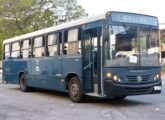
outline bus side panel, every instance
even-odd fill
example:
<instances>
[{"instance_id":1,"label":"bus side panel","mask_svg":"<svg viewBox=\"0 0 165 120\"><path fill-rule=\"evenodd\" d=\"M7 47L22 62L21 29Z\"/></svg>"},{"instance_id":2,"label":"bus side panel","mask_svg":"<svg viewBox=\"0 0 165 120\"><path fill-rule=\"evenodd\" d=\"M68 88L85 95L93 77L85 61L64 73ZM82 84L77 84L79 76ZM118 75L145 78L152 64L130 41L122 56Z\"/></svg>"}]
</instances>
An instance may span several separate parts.
<instances>
[{"instance_id":1,"label":"bus side panel","mask_svg":"<svg viewBox=\"0 0 165 120\"><path fill-rule=\"evenodd\" d=\"M7 60L3 61L3 76L5 81L10 83L17 84L19 83L19 74L20 72L24 72L25 74L29 74L30 70L30 60Z\"/></svg>"},{"instance_id":2,"label":"bus side panel","mask_svg":"<svg viewBox=\"0 0 165 120\"><path fill-rule=\"evenodd\" d=\"M29 82L29 86L41 88L48 89L63 91L65 91L64 83L61 82L62 78L61 60L61 58L58 58L53 57L51 58L32 59L31 61L32 67L32 72L31 76L28 76Z\"/></svg>"},{"instance_id":3,"label":"bus side panel","mask_svg":"<svg viewBox=\"0 0 165 120\"><path fill-rule=\"evenodd\" d=\"M68 57L70 56L65 56L62 60L62 65L63 75L65 78L68 74L73 73L77 75L78 75L78 76L81 81L82 75L82 57L80 56L72 56Z\"/></svg>"}]
</instances>

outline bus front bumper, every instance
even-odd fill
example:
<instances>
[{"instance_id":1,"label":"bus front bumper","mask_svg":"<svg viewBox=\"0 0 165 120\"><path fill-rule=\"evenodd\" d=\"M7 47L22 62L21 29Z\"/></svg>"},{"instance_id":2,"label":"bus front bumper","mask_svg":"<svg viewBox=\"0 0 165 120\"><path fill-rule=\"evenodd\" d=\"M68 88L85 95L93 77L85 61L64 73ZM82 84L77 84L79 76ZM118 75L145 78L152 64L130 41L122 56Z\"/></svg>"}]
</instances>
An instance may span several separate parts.
<instances>
[{"instance_id":1,"label":"bus front bumper","mask_svg":"<svg viewBox=\"0 0 165 120\"><path fill-rule=\"evenodd\" d=\"M134 95L139 95L150 94L154 94L161 93L161 90L162 84L161 80L155 82L144 84L138 84L134 85L128 84L116 83L111 80L105 80L104 82L104 86L105 94L107 98L112 98L125 96Z\"/></svg>"}]
</instances>

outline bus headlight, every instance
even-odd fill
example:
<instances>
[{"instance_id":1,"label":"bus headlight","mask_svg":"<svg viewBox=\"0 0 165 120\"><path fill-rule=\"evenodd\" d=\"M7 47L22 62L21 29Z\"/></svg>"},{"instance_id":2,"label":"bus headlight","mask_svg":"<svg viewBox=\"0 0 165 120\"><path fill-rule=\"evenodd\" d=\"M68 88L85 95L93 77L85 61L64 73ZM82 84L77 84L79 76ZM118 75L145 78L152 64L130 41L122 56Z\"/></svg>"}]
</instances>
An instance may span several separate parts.
<instances>
[{"instance_id":1,"label":"bus headlight","mask_svg":"<svg viewBox=\"0 0 165 120\"><path fill-rule=\"evenodd\" d=\"M116 82L118 80L118 76L116 75L114 75L113 78Z\"/></svg>"},{"instance_id":2,"label":"bus headlight","mask_svg":"<svg viewBox=\"0 0 165 120\"><path fill-rule=\"evenodd\" d=\"M108 72L107 74L106 72L106 77L109 78L113 79L115 81L121 82L121 79L116 75L112 75L112 73Z\"/></svg>"},{"instance_id":3,"label":"bus headlight","mask_svg":"<svg viewBox=\"0 0 165 120\"><path fill-rule=\"evenodd\" d=\"M154 80L158 80L160 77L160 75L158 73L154 78Z\"/></svg>"}]
</instances>

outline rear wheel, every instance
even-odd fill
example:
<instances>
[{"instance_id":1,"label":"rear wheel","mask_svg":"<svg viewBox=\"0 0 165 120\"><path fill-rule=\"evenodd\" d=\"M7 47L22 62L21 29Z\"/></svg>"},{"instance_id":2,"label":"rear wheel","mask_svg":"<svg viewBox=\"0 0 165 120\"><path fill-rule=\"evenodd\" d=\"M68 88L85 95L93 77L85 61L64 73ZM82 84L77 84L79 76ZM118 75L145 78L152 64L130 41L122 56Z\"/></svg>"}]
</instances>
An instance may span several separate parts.
<instances>
[{"instance_id":1,"label":"rear wheel","mask_svg":"<svg viewBox=\"0 0 165 120\"><path fill-rule=\"evenodd\" d=\"M19 77L20 87L21 91L26 92L30 91L30 87L27 86L27 82L26 78L24 74L21 74L20 79Z\"/></svg>"},{"instance_id":2,"label":"rear wheel","mask_svg":"<svg viewBox=\"0 0 165 120\"><path fill-rule=\"evenodd\" d=\"M80 79L79 81L78 77L72 77L70 81L69 82L69 87L68 85L69 89L69 95L70 99L74 102L81 102L82 100L82 93Z\"/></svg>"}]
</instances>

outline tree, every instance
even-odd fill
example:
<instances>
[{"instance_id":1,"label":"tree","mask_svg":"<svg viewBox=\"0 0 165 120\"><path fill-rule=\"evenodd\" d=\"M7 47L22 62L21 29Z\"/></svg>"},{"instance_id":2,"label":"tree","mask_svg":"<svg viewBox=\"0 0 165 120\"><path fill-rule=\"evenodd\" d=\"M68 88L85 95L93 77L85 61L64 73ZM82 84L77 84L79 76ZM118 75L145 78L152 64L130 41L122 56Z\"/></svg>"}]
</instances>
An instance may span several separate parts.
<instances>
[{"instance_id":1,"label":"tree","mask_svg":"<svg viewBox=\"0 0 165 120\"><path fill-rule=\"evenodd\" d=\"M86 16L87 16L87 14L83 8L81 7L83 6L78 5L76 0L0 0L0 44L1 44L3 40L9 38L24 34L45 28L55 25L61 24L61 23L69 21L80 18ZM0 46L0 55L2 56L1 48L2 49Z\"/></svg>"},{"instance_id":2,"label":"tree","mask_svg":"<svg viewBox=\"0 0 165 120\"><path fill-rule=\"evenodd\" d=\"M160 33L161 43L165 43L165 29L161 30L160 29Z\"/></svg>"}]
</instances>

